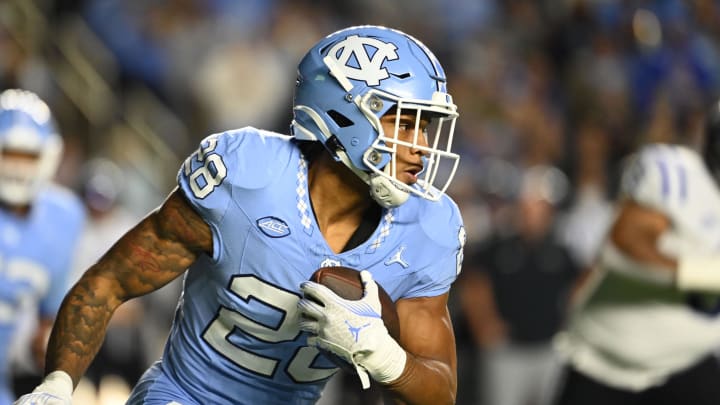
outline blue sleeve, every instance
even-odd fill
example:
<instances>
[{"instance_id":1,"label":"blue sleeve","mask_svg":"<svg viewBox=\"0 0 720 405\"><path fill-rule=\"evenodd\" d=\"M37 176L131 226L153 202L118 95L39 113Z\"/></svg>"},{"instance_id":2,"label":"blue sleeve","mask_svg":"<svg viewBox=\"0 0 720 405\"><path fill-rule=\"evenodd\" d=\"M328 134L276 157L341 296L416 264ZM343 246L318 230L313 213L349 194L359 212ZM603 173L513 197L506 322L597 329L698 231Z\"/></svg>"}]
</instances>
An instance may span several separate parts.
<instances>
[{"instance_id":1,"label":"blue sleeve","mask_svg":"<svg viewBox=\"0 0 720 405\"><path fill-rule=\"evenodd\" d=\"M429 264L424 268L420 269L412 274L413 280L413 287L405 294L404 298L425 297L437 296L448 292L451 286L461 271L464 257L464 248L466 240L466 234L461 215L457 206L449 197L445 196L436 204L440 204L442 209L433 210L420 217L420 222L426 236L429 240L422 254L427 256L421 262Z\"/></svg>"},{"instance_id":2,"label":"blue sleeve","mask_svg":"<svg viewBox=\"0 0 720 405\"><path fill-rule=\"evenodd\" d=\"M228 173L235 169L235 160L232 153L236 147L236 140L226 133L211 135L202 140L198 149L185 160L178 173L178 183L179 189L190 204L207 223L211 227L213 234L213 246L222 246L222 242L217 226L221 221L232 199L232 189L231 182L227 179ZM214 259L218 260L221 249L213 249L215 255Z\"/></svg>"},{"instance_id":3,"label":"blue sleeve","mask_svg":"<svg viewBox=\"0 0 720 405\"><path fill-rule=\"evenodd\" d=\"M430 266L419 270L411 275L414 284L413 288L406 293L402 298L432 297L444 294L449 290L458 275L454 272L456 261L454 255L446 255Z\"/></svg>"}]
</instances>

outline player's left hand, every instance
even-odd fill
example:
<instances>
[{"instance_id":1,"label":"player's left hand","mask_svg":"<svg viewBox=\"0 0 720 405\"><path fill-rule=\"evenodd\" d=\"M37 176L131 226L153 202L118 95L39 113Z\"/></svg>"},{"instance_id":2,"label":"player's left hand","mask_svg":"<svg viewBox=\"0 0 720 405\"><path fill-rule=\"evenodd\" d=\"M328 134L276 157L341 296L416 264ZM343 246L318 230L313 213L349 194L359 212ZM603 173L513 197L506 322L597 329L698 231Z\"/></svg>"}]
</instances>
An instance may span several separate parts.
<instances>
[{"instance_id":1,"label":"player's left hand","mask_svg":"<svg viewBox=\"0 0 720 405\"><path fill-rule=\"evenodd\" d=\"M389 334L381 317L381 306L378 294L378 288L369 271L362 271L360 275L364 288L363 297L359 300L345 300L323 285L309 281L303 282L300 287L305 297L297 303L302 316L299 326L301 330L308 332L313 336L308 338L308 344L331 352L341 357L356 368L364 389L370 387L368 374L375 380L382 383L388 383L397 379L403 371L406 363L406 352Z\"/></svg>"}]
</instances>

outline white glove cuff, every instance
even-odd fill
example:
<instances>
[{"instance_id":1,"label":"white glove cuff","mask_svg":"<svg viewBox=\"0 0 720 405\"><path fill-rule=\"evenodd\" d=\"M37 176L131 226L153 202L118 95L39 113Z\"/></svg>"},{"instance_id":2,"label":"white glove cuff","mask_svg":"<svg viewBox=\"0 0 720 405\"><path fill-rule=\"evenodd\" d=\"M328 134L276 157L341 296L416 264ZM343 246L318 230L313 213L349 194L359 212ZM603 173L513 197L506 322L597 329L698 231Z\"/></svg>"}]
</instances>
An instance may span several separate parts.
<instances>
[{"instance_id":1,"label":"white glove cuff","mask_svg":"<svg viewBox=\"0 0 720 405\"><path fill-rule=\"evenodd\" d=\"M682 290L699 291L720 292L720 257L695 257L691 258L681 258L678 262L678 266L676 278L677 287Z\"/></svg>"},{"instance_id":2,"label":"white glove cuff","mask_svg":"<svg viewBox=\"0 0 720 405\"><path fill-rule=\"evenodd\" d=\"M56 370L47 375L39 386L35 388L33 392L39 392L52 394L60 398L69 400L72 396L74 385L71 377L65 372L60 370Z\"/></svg>"},{"instance_id":3,"label":"white glove cuff","mask_svg":"<svg viewBox=\"0 0 720 405\"><path fill-rule=\"evenodd\" d=\"M368 368L368 372L372 377L376 381L384 384L393 382L399 378L404 370L407 360L407 355L405 351L394 339L390 338L383 348L371 354L362 364L366 369L369 365L373 366Z\"/></svg>"}]
</instances>

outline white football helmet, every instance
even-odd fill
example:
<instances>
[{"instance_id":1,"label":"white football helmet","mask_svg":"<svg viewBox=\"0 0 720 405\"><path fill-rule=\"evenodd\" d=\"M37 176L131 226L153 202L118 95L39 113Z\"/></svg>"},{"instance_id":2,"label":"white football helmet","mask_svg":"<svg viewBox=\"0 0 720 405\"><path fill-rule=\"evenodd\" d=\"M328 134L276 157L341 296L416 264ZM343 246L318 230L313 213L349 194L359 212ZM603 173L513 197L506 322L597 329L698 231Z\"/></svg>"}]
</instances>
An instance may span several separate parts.
<instances>
[{"instance_id":1,"label":"white football helmet","mask_svg":"<svg viewBox=\"0 0 720 405\"><path fill-rule=\"evenodd\" d=\"M20 206L29 204L34 199L41 187L55 176L60 160L63 146L61 138L55 129L51 113L46 103L35 94L26 90L11 89L0 92L0 200L10 205Z\"/></svg>"},{"instance_id":2,"label":"white football helmet","mask_svg":"<svg viewBox=\"0 0 720 405\"><path fill-rule=\"evenodd\" d=\"M378 26L357 26L338 31L326 37L310 49L299 65L297 85L294 101L293 135L298 139L322 142L337 161L341 161L370 186L370 194L383 207L393 207L404 203L411 194L435 201L445 192L455 174L460 156L451 152L457 109L446 89L446 80L444 70L432 52L418 40L400 31ZM398 144L422 151L425 156L423 169L416 184L408 185L396 179L395 162ZM398 139L400 120L396 120L394 133L384 133L380 118L391 111L415 116L415 134L412 142L403 142ZM431 121L425 131L420 130L421 116Z\"/></svg>"}]
</instances>

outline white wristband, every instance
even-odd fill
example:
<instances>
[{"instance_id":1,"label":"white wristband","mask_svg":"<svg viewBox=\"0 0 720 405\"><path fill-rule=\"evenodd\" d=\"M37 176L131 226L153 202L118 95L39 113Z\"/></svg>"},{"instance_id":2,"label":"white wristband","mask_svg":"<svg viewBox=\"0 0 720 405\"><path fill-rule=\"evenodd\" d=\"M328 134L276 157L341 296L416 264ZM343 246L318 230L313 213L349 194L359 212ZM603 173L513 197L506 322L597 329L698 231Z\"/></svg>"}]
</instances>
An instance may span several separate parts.
<instances>
[{"instance_id":1,"label":"white wristband","mask_svg":"<svg viewBox=\"0 0 720 405\"><path fill-rule=\"evenodd\" d=\"M720 257L703 257L681 258L678 262L678 266L676 278L676 284L678 288L682 290L698 291L720 292Z\"/></svg>"},{"instance_id":2,"label":"white wristband","mask_svg":"<svg viewBox=\"0 0 720 405\"><path fill-rule=\"evenodd\" d=\"M367 368L368 371L375 381L382 383L390 383L398 379L404 371L407 359L407 354L403 348L393 339L388 336L388 341L383 344L381 348L360 361L361 365Z\"/></svg>"},{"instance_id":3,"label":"white wristband","mask_svg":"<svg viewBox=\"0 0 720 405\"><path fill-rule=\"evenodd\" d=\"M53 394L58 396L61 398L71 398L74 386L72 379L69 374L61 370L57 370L48 374L40 385L35 388L34 392L40 392Z\"/></svg>"}]
</instances>

